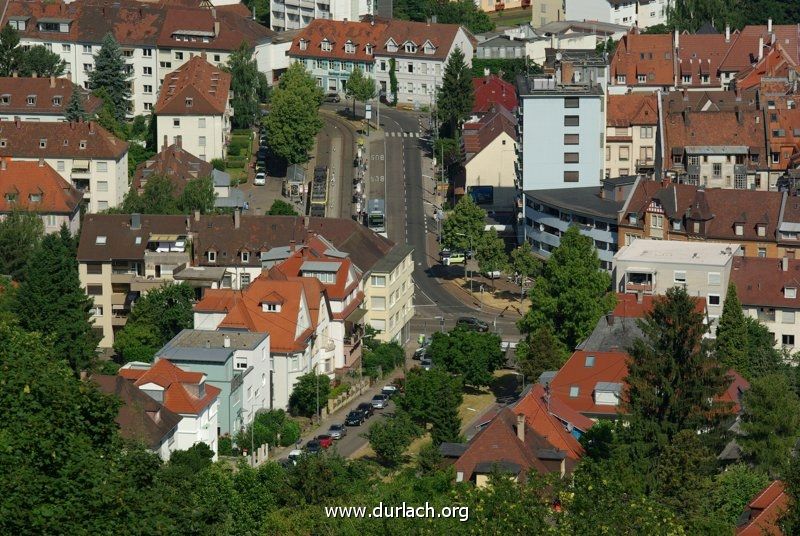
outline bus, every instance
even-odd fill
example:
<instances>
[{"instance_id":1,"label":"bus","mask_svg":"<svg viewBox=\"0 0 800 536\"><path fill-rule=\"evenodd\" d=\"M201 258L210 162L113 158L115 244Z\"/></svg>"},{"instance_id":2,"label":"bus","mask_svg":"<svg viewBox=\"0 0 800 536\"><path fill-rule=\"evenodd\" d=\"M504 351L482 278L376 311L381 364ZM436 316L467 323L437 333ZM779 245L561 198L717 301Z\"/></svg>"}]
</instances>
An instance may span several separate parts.
<instances>
[{"instance_id":1,"label":"bus","mask_svg":"<svg viewBox=\"0 0 800 536\"><path fill-rule=\"evenodd\" d=\"M368 228L385 237L387 237L385 220L386 216L385 211L385 201L382 199L371 199L369 206L369 210L367 216Z\"/></svg>"},{"instance_id":2,"label":"bus","mask_svg":"<svg viewBox=\"0 0 800 536\"><path fill-rule=\"evenodd\" d=\"M317 166L314 171L314 177L311 186L310 192L309 215L317 217L325 217L328 193L328 168L324 166Z\"/></svg>"}]
</instances>

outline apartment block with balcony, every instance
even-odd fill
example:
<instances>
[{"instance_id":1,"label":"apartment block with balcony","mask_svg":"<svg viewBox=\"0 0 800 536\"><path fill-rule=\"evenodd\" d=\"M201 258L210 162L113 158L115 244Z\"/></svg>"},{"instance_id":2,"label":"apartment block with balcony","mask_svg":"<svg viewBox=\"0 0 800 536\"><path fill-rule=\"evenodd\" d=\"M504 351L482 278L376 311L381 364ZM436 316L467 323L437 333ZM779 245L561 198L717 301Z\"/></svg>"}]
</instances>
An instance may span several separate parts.
<instances>
[{"instance_id":1,"label":"apartment block with balcony","mask_svg":"<svg viewBox=\"0 0 800 536\"><path fill-rule=\"evenodd\" d=\"M622 95L609 95L606 130L605 173L607 177L626 176L640 174L653 176L656 169L656 153L659 148L658 127L658 102L656 94L644 93L629 93Z\"/></svg>"},{"instance_id":2,"label":"apartment block with balcony","mask_svg":"<svg viewBox=\"0 0 800 536\"><path fill-rule=\"evenodd\" d=\"M722 312L732 268L734 257L740 254L740 245L733 243L708 243L692 242L678 243L660 240L646 240L642 239L621 248L614 257L613 281L617 292L647 295L664 295L668 289L677 286L683 287L691 297L705 298L711 337L715 336L716 321Z\"/></svg>"},{"instance_id":3,"label":"apartment block with balcony","mask_svg":"<svg viewBox=\"0 0 800 536\"><path fill-rule=\"evenodd\" d=\"M116 207L121 203L128 190L128 144L94 122L56 122L22 121L16 119L12 121L0 121L0 157L26 161L44 161L83 195L83 202L86 212L92 213Z\"/></svg>"},{"instance_id":4,"label":"apartment block with balcony","mask_svg":"<svg viewBox=\"0 0 800 536\"><path fill-rule=\"evenodd\" d=\"M576 20L597 21L625 25L629 27L635 26L643 29L652 26L666 23L668 11L673 0L634 0L630 1L618 0L564 0L565 15L568 20Z\"/></svg>"},{"instance_id":5,"label":"apartment block with balcony","mask_svg":"<svg viewBox=\"0 0 800 536\"><path fill-rule=\"evenodd\" d=\"M414 314L413 293L414 295L412 247L404 245L395 245L385 256L372 266L365 287L367 310L365 322L378 332L377 339L384 342L394 341L403 344L411 338L410 321Z\"/></svg>"},{"instance_id":6,"label":"apartment block with balcony","mask_svg":"<svg viewBox=\"0 0 800 536\"><path fill-rule=\"evenodd\" d=\"M270 21L271 29L278 32L301 29L306 27L313 21L317 19L340 21L358 21L363 17L371 13L369 0L275 0L270 5L271 14Z\"/></svg>"}]
</instances>

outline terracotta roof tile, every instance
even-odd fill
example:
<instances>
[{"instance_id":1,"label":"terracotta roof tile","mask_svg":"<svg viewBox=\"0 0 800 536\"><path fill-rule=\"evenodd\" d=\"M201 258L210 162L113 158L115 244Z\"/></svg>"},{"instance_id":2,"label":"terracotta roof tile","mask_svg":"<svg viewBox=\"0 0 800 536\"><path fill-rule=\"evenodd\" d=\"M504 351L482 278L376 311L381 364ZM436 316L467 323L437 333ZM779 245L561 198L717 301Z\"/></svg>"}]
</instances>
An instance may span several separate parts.
<instances>
[{"instance_id":1,"label":"terracotta roof tile","mask_svg":"<svg viewBox=\"0 0 800 536\"><path fill-rule=\"evenodd\" d=\"M570 425L584 432L593 426L594 422L586 417L570 408L558 399L552 398L547 402L545 388L540 384L534 384L530 391L513 407L514 413L525 415L528 426L538 434L546 439L556 448L565 452L572 460L577 461L582 457L584 451L577 439L566 427Z\"/></svg>"},{"instance_id":2,"label":"terracotta roof tile","mask_svg":"<svg viewBox=\"0 0 800 536\"><path fill-rule=\"evenodd\" d=\"M223 115L227 107L231 81L231 75L207 62L204 57L195 56L178 69L166 75L159 91L159 98L155 106L155 113L162 115Z\"/></svg>"},{"instance_id":3,"label":"terracotta roof tile","mask_svg":"<svg viewBox=\"0 0 800 536\"><path fill-rule=\"evenodd\" d=\"M758 87L764 78L774 78L779 77L788 79L790 71L797 71L797 63L795 58L788 52L784 46L780 44L776 44L762 59L755 64L737 73L736 78L736 87L743 90Z\"/></svg>"},{"instance_id":4,"label":"terracotta roof tile","mask_svg":"<svg viewBox=\"0 0 800 536\"><path fill-rule=\"evenodd\" d=\"M749 382L733 369L727 370L727 376L731 381L731 382L725 392L717 398L719 401L731 403L731 411L737 415L741 410L741 403L744 392L750 388Z\"/></svg>"},{"instance_id":5,"label":"terracotta roof tile","mask_svg":"<svg viewBox=\"0 0 800 536\"><path fill-rule=\"evenodd\" d=\"M800 260L790 259L786 260L754 257L734 257L731 274L731 281L736 285L738 297L743 306L750 307L771 307L793 309L800 309L800 298L787 298L783 289L788 287L800 290ZM787 265L787 270L781 269L784 261Z\"/></svg>"},{"instance_id":6,"label":"terracotta roof tile","mask_svg":"<svg viewBox=\"0 0 800 536\"><path fill-rule=\"evenodd\" d=\"M746 69L759 60L759 52L758 48L759 38L763 38L764 47L769 47L772 42L771 34L767 30L767 25L748 25L741 30L738 37L733 43L720 66L720 70L726 72L737 72ZM798 40L798 25L773 25L773 32L775 36L775 44L779 44L785 48L795 62L798 63L800 38Z\"/></svg>"},{"instance_id":7,"label":"terracotta roof tile","mask_svg":"<svg viewBox=\"0 0 800 536\"><path fill-rule=\"evenodd\" d=\"M622 127L629 127L635 125L657 125L658 122L657 97L654 93L630 93L623 95L609 95L607 99L607 117L606 122L607 126Z\"/></svg>"},{"instance_id":8,"label":"terracotta roof tile","mask_svg":"<svg viewBox=\"0 0 800 536\"><path fill-rule=\"evenodd\" d=\"M575 351L551 381L550 386L553 398L557 398L574 410L586 415L597 417L613 417L622 409L617 406L609 405L595 404L594 393L596 385L600 382L623 384L628 372L627 367L628 354L620 351L604 352ZM573 387L578 387L577 395L573 396L574 392ZM594 359L586 359L594 355ZM623 393L620 389L620 399Z\"/></svg>"},{"instance_id":9,"label":"terracotta roof tile","mask_svg":"<svg viewBox=\"0 0 800 536\"><path fill-rule=\"evenodd\" d=\"M82 194L78 191L47 164L34 161L16 161L0 158L0 206L0 213L6 213L18 208L48 214L74 214L78 209L82 200ZM8 195L16 196L16 201L10 201ZM41 196L38 202L36 196Z\"/></svg>"},{"instance_id":10,"label":"terracotta roof tile","mask_svg":"<svg viewBox=\"0 0 800 536\"><path fill-rule=\"evenodd\" d=\"M721 86L722 82L719 76L719 67L736 37L736 33L732 36L730 41L726 42L724 34L684 34L679 36L678 59L678 78L680 85L684 87ZM683 75L691 75L691 82L687 84L683 82ZM702 75L708 75L708 83L704 84L702 80Z\"/></svg>"},{"instance_id":11,"label":"terracotta roof tile","mask_svg":"<svg viewBox=\"0 0 800 536\"><path fill-rule=\"evenodd\" d=\"M781 109L767 110L765 116L767 123L767 133L770 153L778 155L778 162L774 162L771 156L769 160L771 169L779 171L786 170L796 162L800 151L800 109Z\"/></svg>"},{"instance_id":12,"label":"terracotta roof tile","mask_svg":"<svg viewBox=\"0 0 800 536\"><path fill-rule=\"evenodd\" d=\"M671 86L673 82L673 63L672 36L668 34L649 34L627 33L619 42L613 56L611 64L611 79L614 84L619 75L624 75L626 79L626 85L632 86L637 85L637 75L644 75L647 79L641 86Z\"/></svg>"},{"instance_id":13,"label":"terracotta roof tile","mask_svg":"<svg viewBox=\"0 0 800 536\"><path fill-rule=\"evenodd\" d=\"M463 149L466 156L466 162L469 162L472 158L483 150L503 133L506 133L511 139L516 140L516 133L515 129L516 123L511 113L494 110L480 119L478 122L464 123L462 134L462 139Z\"/></svg>"},{"instance_id":14,"label":"terracotta roof tile","mask_svg":"<svg viewBox=\"0 0 800 536\"><path fill-rule=\"evenodd\" d=\"M76 86L67 78L0 77L0 95L9 97L7 105L4 100L0 101L0 114L29 114L63 116L74 91L77 89L81 94L85 112L91 114L97 112L102 105L102 100L82 90ZM35 105L28 104L28 96L35 96Z\"/></svg>"},{"instance_id":15,"label":"terracotta roof tile","mask_svg":"<svg viewBox=\"0 0 800 536\"><path fill-rule=\"evenodd\" d=\"M781 481L773 481L753 499L746 510L747 516L745 522L737 527L736 536L783 536L782 532L778 525L778 521L790 506L790 499L785 490L785 484Z\"/></svg>"},{"instance_id":16,"label":"terracotta roof tile","mask_svg":"<svg viewBox=\"0 0 800 536\"><path fill-rule=\"evenodd\" d=\"M516 89L514 85L495 75L490 75L486 77L479 77L473 78L474 98L473 113L488 113L494 104L499 104L508 110L513 112L516 108L518 104Z\"/></svg>"},{"instance_id":17,"label":"terracotta roof tile","mask_svg":"<svg viewBox=\"0 0 800 536\"><path fill-rule=\"evenodd\" d=\"M27 121L0 121L0 139L6 139L5 147L0 147L0 156L8 156L18 158L80 158L84 159L99 158L118 160L128 152L128 143L119 139L95 122L49 122ZM85 146L81 148L82 141Z\"/></svg>"},{"instance_id":18,"label":"terracotta roof tile","mask_svg":"<svg viewBox=\"0 0 800 536\"><path fill-rule=\"evenodd\" d=\"M638 298L636 294L626 293L617 293L617 304L612 313L615 318L643 318L651 311L656 296L652 295L643 295L641 303L637 302ZM706 301L705 297L695 297L696 304L695 311L704 315L706 311Z\"/></svg>"},{"instance_id":19,"label":"terracotta roof tile","mask_svg":"<svg viewBox=\"0 0 800 536\"><path fill-rule=\"evenodd\" d=\"M147 369L133 367L120 369L119 375L133 382L135 386L140 388L148 384L156 384L164 389L164 407L177 414L183 415L185 414L198 415L216 400L221 390L214 386L205 384L205 374L200 372L191 372L183 370L166 359L160 359Z\"/></svg>"},{"instance_id":20,"label":"terracotta roof tile","mask_svg":"<svg viewBox=\"0 0 800 536\"><path fill-rule=\"evenodd\" d=\"M182 193L187 183L195 178L203 178L212 176L213 166L209 163L193 155L177 144L165 148L150 159L139 164L136 169L132 181L131 188L137 189L141 193L150 175L161 175L170 179L173 185L173 195L178 196Z\"/></svg>"}]
</instances>

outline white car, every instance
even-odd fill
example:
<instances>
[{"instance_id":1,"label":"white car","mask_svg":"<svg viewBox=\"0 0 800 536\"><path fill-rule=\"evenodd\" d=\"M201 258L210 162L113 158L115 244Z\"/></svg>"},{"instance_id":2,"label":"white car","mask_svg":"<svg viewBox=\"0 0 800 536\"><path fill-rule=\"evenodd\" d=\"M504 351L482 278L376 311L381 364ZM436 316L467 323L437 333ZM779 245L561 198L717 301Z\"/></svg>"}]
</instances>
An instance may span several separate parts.
<instances>
[{"instance_id":1,"label":"white car","mask_svg":"<svg viewBox=\"0 0 800 536\"><path fill-rule=\"evenodd\" d=\"M290 452L287 459L295 465L297 464L297 460L303 455L303 451L298 449L295 449Z\"/></svg>"},{"instance_id":2,"label":"white car","mask_svg":"<svg viewBox=\"0 0 800 536\"><path fill-rule=\"evenodd\" d=\"M253 184L256 185L265 185L266 183L266 174L262 172L258 172L255 176Z\"/></svg>"}]
</instances>

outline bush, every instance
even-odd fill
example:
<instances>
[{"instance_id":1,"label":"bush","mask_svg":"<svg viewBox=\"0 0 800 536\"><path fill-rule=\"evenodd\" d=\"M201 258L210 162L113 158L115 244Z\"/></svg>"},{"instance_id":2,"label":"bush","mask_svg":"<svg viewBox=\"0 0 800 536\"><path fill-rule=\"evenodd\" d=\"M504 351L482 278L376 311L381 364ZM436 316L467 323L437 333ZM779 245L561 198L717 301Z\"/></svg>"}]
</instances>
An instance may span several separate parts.
<instances>
[{"instance_id":1,"label":"bush","mask_svg":"<svg viewBox=\"0 0 800 536\"><path fill-rule=\"evenodd\" d=\"M251 441L256 448L263 444L287 446L294 444L300 437L300 427L298 423L290 418L282 409L257 413L253 424L243 431L238 432L235 437L237 445L241 448L250 449ZM222 443L222 437L220 443L220 450Z\"/></svg>"},{"instance_id":2,"label":"bush","mask_svg":"<svg viewBox=\"0 0 800 536\"><path fill-rule=\"evenodd\" d=\"M328 399L334 399L340 396L341 394L349 392L351 388L351 384L343 383L332 389L328 395Z\"/></svg>"},{"instance_id":3,"label":"bush","mask_svg":"<svg viewBox=\"0 0 800 536\"><path fill-rule=\"evenodd\" d=\"M284 422L281 430L280 445L286 447L295 444L300 439L301 429L298 422L287 418Z\"/></svg>"},{"instance_id":4,"label":"bush","mask_svg":"<svg viewBox=\"0 0 800 536\"><path fill-rule=\"evenodd\" d=\"M232 156L240 156L241 152L241 147L237 145L231 144L228 147L227 152L229 157Z\"/></svg>"},{"instance_id":5,"label":"bush","mask_svg":"<svg viewBox=\"0 0 800 536\"><path fill-rule=\"evenodd\" d=\"M236 169L245 167L247 163L247 159L242 157L230 157L225 161L226 165L226 168L232 168Z\"/></svg>"},{"instance_id":6,"label":"bush","mask_svg":"<svg viewBox=\"0 0 800 536\"><path fill-rule=\"evenodd\" d=\"M233 456L232 439L229 435L219 436L218 447L218 454L221 456Z\"/></svg>"},{"instance_id":7,"label":"bush","mask_svg":"<svg viewBox=\"0 0 800 536\"><path fill-rule=\"evenodd\" d=\"M363 367L366 374L371 377L377 377L379 372L385 375L397 367L403 364L405 358L404 349L394 342L378 344L375 348L366 352L364 356Z\"/></svg>"},{"instance_id":8,"label":"bush","mask_svg":"<svg viewBox=\"0 0 800 536\"><path fill-rule=\"evenodd\" d=\"M211 163L213 168L220 171L225 171L225 162L224 160L219 158L214 158L216 159L212 159Z\"/></svg>"},{"instance_id":9,"label":"bush","mask_svg":"<svg viewBox=\"0 0 800 536\"><path fill-rule=\"evenodd\" d=\"M232 131L232 135L235 136L244 136L248 137L251 135L251 131L248 129L235 129L233 130Z\"/></svg>"}]
</instances>

